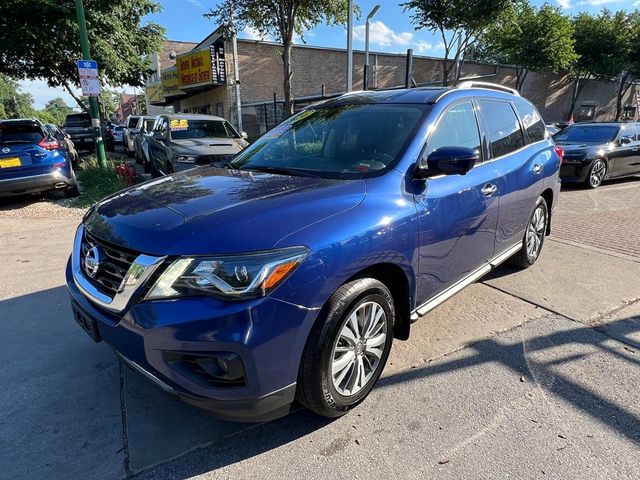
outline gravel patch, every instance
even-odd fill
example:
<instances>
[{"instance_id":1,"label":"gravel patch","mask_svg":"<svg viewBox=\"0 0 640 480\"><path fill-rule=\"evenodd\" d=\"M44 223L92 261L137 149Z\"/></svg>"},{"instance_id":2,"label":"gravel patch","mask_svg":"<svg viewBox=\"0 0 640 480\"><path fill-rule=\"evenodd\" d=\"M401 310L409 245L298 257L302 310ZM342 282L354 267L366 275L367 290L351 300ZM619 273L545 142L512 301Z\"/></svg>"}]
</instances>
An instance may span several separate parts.
<instances>
[{"instance_id":1,"label":"gravel patch","mask_svg":"<svg viewBox=\"0 0 640 480\"><path fill-rule=\"evenodd\" d=\"M57 218L64 219L76 219L81 220L86 210L79 208L69 206L73 199L51 199L36 195L21 195L10 197L0 198L0 219L11 219L42 218L53 219Z\"/></svg>"}]
</instances>

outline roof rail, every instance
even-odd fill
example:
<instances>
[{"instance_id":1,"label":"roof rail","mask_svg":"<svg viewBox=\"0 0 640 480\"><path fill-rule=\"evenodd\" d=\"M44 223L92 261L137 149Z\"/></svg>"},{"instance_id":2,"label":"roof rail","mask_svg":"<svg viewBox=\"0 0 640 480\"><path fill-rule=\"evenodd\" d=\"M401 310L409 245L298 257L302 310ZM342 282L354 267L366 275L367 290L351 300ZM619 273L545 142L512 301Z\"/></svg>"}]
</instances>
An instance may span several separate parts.
<instances>
[{"instance_id":1,"label":"roof rail","mask_svg":"<svg viewBox=\"0 0 640 480\"><path fill-rule=\"evenodd\" d=\"M458 84L455 88L483 88L495 90L502 91L513 94L513 95L520 96L520 94L517 90L503 85L487 82L475 81L471 80L469 81L464 81Z\"/></svg>"}]
</instances>

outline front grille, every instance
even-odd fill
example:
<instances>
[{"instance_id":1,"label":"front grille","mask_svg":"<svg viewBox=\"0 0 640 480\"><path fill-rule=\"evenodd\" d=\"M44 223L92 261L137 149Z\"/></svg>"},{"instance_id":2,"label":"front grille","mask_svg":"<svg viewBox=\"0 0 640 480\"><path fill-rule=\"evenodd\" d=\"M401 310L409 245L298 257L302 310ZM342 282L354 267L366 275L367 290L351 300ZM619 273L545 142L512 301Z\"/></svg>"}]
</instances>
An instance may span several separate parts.
<instances>
[{"instance_id":1,"label":"front grille","mask_svg":"<svg viewBox=\"0 0 640 480\"><path fill-rule=\"evenodd\" d=\"M197 157L197 165L206 165L214 163L221 163L230 162L237 154L213 154L211 155L205 155Z\"/></svg>"},{"instance_id":2,"label":"front grille","mask_svg":"<svg viewBox=\"0 0 640 480\"><path fill-rule=\"evenodd\" d=\"M118 289L129 268L138 255L131 251L122 249L100 240L85 231L81 246L81 262L82 268L87 280L97 289L102 293L107 295L113 298L117 292ZM91 278L86 272L83 260L89 250L96 245L99 246L104 255L103 261L95 277Z\"/></svg>"}]
</instances>

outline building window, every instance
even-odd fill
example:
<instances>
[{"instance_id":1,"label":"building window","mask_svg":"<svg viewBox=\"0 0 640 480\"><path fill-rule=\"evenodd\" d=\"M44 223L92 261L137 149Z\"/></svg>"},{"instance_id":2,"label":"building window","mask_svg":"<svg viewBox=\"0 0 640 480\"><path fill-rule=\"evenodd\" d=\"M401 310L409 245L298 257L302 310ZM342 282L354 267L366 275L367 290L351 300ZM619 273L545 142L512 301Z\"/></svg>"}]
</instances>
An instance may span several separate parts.
<instances>
[{"instance_id":1,"label":"building window","mask_svg":"<svg viewBox=\"0 0 640 480\"><path fill-rule=\"evenodd\" d=\"M629 119L631 118L635 118L636 114L636 107L632 105L625 105L623 108L622 116L625 118Z\"/></svg>"},{"instance_id":2,"label":"building window","mask_svg":"<svg viewBox=\"0 0 640 480\"><path fill-rule=\"evenodd\" d=\"M583 104L579 106L576 110L576 121L589 121L595 118L596 109L597 105L589 103L590 104Z\"/></svg>"}]
</instances>

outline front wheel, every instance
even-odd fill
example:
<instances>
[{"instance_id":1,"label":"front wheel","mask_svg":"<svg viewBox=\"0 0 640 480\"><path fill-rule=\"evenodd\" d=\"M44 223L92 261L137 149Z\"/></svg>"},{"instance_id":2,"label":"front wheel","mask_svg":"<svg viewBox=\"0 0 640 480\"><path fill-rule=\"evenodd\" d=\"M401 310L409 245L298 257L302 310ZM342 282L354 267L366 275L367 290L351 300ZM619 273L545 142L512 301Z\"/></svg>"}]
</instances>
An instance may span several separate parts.
<instances>
[{"instance_id":1,"label":"front wheel","mask_svg":"<svg viewBox=\"0 0 640 480\"><path fill-rule=\"evenodd\" d=\"M510 259L511 263L521 268L527 268L533 265L537 260L541 252L543 246L548 224L548 208L545 199L539 196L527 226L522 244L522 248Z\"/></svg>"},{"instance_id":2,"label":"front wheel","mask_svg":"<svg viewBox=\"0 0 640 480\"><path fill-rule=\"evenodd\" d=\"M393 339L394 309L393 299L387 287L377 280L370 278L361 278L345 284L338 289L324 307L309 336L299 371L297 397L300 402L315 413L327 417L340 417L363 401L370 392L383 370L389 355Z\"/></svg>"}]
</instances>

